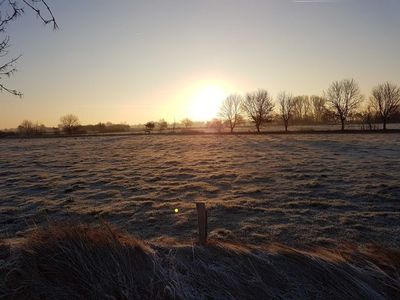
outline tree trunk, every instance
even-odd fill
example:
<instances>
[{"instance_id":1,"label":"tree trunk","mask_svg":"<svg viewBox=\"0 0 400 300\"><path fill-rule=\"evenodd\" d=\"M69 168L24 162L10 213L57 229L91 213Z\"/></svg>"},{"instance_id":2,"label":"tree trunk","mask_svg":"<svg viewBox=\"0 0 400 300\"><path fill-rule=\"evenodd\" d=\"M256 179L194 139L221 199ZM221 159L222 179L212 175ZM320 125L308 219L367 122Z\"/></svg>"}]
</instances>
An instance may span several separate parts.
<instances>
[{"instance_id":1,"label":"tree trunk","mask_svg":"<svg viewBox=\"0 0 400 300\"><path fill-rule=\"evenodd\" d=\"M341 130L344 131L345 129L345 120L343 119L341 119Z\"/></svg>"},{"instance_id":2,"label":"tree trunk","mask_svg":"<svg viewBox=\"0 0 400 300\"><path fill-rule=\"evenodd\" d=\"M386 130L386 125L387 121L385 117L383 120L383 130Z\"/></svg>"},{"instance_id":3,"label":"tree trunk","mask_svg":"<svg viewBox=\"0 0 400 300\"><path fill-rule=\"evenodd\" d=\"M230 130L231 135L233 133L233 129L234 129L231 125Z\"/></svg>"},{"instance_id":4,"label":"tree trunk","mask_svg":"<svg viewBox=\"0 0 400 300\"><path fill-rule=\"evenodd\" d=\"M257 133L260 133L260 125L258 124L256 124Z\"/></svg>"}]
</instances>

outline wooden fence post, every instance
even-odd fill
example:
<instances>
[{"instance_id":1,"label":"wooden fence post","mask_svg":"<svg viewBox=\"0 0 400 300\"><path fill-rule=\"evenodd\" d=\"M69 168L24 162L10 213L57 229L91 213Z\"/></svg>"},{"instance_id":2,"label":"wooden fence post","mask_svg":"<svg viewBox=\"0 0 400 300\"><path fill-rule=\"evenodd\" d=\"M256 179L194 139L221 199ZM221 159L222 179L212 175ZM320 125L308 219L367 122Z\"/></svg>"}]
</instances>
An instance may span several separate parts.
<instances>
[{"instance_id":1,"label":"wooden fence post","mask_svg":"<svg viewBox=\"0 0 400 300\"><path fill-rule=\"evenodd\" d=\"M203 245L206 244L207 240L207 212L206 207L204 202L197 202L196 204L198 219L198 229L199 239L199 243Z\"/></svg>"}]
</instances>

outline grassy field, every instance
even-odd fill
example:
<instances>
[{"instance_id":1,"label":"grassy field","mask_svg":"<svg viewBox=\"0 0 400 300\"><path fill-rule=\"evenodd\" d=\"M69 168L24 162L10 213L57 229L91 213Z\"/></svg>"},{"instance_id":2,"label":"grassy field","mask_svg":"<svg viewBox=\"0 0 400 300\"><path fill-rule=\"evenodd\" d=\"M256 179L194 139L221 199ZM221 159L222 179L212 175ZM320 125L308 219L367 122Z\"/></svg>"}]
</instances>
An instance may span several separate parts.
<instances>
[{"instance_id":1,"label":"grassy field","mask_svg":"<svg viewBox=\"0 0 400 300\"><path fill-rule=\"evenodd\" d=\"M90 137L84 138L0 140L0 199L0 238L18 238L31 230L34 224L39 225L54 220L75 220L90 223L103 219L147 240L170 238L189 241L196 233L195 201L206 201L209 208L209 222L210 236L225 240L259 243L274 241L294 245L335 243L339 240L361 243L372 242L397 248L400 244L400 134L382 135L313 135L235 136L149 136L127 137Z\"/></svg>"},{"instance_id":2,"label":"grassy field","mask_svg":"<svg viewBox=\"0 0 400 300\"><path fill-rule=\"evenodd\" d=\"M351 134L339 135L302 134L298 135L242 135L130 136L0 140L0 299L256 299L398 299L400 292L399 272L400 268L400 134ZM208 207L209 219L209 243L205 246L195 245L197 220L194 201L205 201Z\"/></svg>"}]
</instances>

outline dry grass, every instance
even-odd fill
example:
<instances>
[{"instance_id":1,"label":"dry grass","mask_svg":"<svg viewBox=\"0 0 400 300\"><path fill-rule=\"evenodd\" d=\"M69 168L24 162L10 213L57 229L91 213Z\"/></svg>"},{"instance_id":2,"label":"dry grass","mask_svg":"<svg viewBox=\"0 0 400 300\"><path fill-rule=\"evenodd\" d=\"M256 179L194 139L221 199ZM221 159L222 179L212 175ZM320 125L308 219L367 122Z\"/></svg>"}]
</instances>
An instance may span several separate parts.
<instances>
[{"instance_id":1,"label":"dry grass","mask_svg":"<svg viewBox=\"0 0 400 300\"><path fill-rule=\"evenodd\" d=\"M167 245L149 245L131 236L124 234L107 224L103 224L91 227L85 225L59 224L34 230L22 244L10 248L6 245L0 243L0 299L398 299L400 295L400 252L376 247L358 247L345 245L335 249L319 248L298 250L277 244L272 244L261 247L211 241L207 246L189 245L178 245L169 240Z\"/></svg>"},{"instance_id":2,"label":"dry grass","mask_svg":"<svg viewBox=\"0 0 400 300\"><path fill-rule=\"evenodd\" d=\"M54 225L42 230L35 230L19 248L13 263L9 265L7 272L3 279L2 296L6 298L27 299L163 299L162 290L158 286L160 282L156 273L154 251L139 240L126 235L122 234L106 224L96 228L80 225L63 224L61 225Z\"/></svg>"}]
</instances>

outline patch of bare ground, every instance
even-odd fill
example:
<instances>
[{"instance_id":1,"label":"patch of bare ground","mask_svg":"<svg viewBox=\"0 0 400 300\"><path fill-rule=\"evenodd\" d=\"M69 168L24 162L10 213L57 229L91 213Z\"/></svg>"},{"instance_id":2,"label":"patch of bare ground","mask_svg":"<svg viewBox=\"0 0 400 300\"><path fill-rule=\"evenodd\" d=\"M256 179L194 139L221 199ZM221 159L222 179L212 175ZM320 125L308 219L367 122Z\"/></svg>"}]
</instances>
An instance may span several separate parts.
<instances>
[{"instance_id":1,"label":"patch of bare ground","mask_svg":"<svg viewBox=\"0 0 400 300\"><path fill-rule=\"evenodd\" d=\"M334 248L317 247L305 249L297 249L274 243L261 246L255 246L211 240L205 246L178 243L169 237L159 237L157 242L150 243L142 241L105 223L95 225L69 224L55 224L42 228L35 228L22 242L12 246L0 243L0 299L400 299L400 251L374 246L338 245Z\"/></svg>"}]
</instances>

